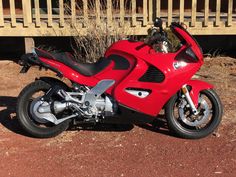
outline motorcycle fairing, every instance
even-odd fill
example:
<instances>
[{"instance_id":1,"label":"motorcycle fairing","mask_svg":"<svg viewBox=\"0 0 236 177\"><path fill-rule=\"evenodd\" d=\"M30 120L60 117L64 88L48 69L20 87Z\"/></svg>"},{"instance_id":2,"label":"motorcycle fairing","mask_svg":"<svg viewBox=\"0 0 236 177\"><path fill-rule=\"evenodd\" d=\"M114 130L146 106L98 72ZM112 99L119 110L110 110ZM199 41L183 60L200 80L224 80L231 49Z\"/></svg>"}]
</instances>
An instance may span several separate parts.
<instances>
[{"instance_id":1,"label":"motorcycle fairing","mask_svg":"<svg viewBox=\"0 0 236 177\"><path fill-rule=\"evenodd\" d=\"M160 111L168 100L187 82L198 69L201 65L198 63L187 63L186 66L181 68L177 70L173 66L176 61L174 60L176 55L186 48L186 46L182 47L179 52L166 54L149 52L152 50L146 46L145 51L143 48L141 56L136 49L143 44L139 42L135 43L133 42L129 44L129 50L123 46L127 45L127 41L120 41L111 47L107 53L111 53L114 51L123 50L121 51L133 54L136 57L137 63L134 68L128 76L123 79L120 83L114 90L114 98L121 104L138 111L152 116L156 116ZM139 80L147 71L150 66L152 66L158 69L164 74L165 78L162 82L159 83L150 81L151 82L143 82ZM133 95L124 90L131 88L146 90L151 90L151 94L144 98L140 98Z\"/></svg>"}]
</instances>

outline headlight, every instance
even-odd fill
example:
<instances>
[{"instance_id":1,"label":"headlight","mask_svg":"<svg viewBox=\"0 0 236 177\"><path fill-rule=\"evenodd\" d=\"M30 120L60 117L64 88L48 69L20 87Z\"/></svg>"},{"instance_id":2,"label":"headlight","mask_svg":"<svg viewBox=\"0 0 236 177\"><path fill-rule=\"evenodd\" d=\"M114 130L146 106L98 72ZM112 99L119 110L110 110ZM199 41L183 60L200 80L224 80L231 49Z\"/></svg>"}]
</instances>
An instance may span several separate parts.
<instances>
[{"instance_id":1,"label":"headlight","mask_svg":"<svg viewBox=\"0 0 236 177\"><path fill-rule=\"evenodd\" d=\"M191 48L191 47L188 48L180 52L175 58L175 60L182 61L189 63L195 63L199 61L198 57L196 55Z\"/></svg>"}]
</instances>

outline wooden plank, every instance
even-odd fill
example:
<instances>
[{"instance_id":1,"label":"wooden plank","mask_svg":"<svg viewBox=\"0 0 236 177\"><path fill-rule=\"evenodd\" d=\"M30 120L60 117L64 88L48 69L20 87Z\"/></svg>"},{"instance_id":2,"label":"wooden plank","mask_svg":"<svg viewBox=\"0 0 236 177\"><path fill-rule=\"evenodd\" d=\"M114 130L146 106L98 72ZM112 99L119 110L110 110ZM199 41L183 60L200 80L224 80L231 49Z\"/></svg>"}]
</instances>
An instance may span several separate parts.
<instances>
[{"instance_id":1,"label":"wooden plank","mask_svg":"<svg viewBox=\"0 0 236 177\"><path fill-rule=\"evenodd\" d=\"M107 22L109 27L112 26L112 4L111 0L107 0Z\"/></svg>"},{"instance_id":2,"label":"wooden plank","mask_svg":"<svg viewBox=\"0 0 236 177\"><path fill-rule=\"evenodd\" d=\"M168 0L168 26L171 25L172 19L172 17L173 13L172 15L173 11L173 0Z\"/></svg>"},{"instance_id":3,"label":"wooden plank","mask_svg":"<svg viewBox=\"0 0 236 177\"><path fill-rule=\"evenodd\" d=\"M88 23L88 1L87 0L83 0L83 9L84 23L84 27L86 27Z\"/></svg>"},{"instance_id":4,"label":"wooden plank","mask_svg":"<svg viewBox=\"0 0 236 177\"><path fill-rule=\"evenodd\" d=\"M9 1L10 7L10 11L11 19L11 23L12 27L15 27L16 25L16 21L15 6L15 0L11 0Z\"/></svg>"},{"instance_id":5,"label":"wooden plank","mask_svg":"<svg viewBox=\"0 0 236 177\"><path fill-rule=\"evenodd\" d=\"M196 23L196 16L197 4L197 0L192 0L192 13L191 22L191 26L194 27Z\"/></svg>"},{"instance_id":6,"label":"wooden plank","mask_svg":"<svg viewBox=\"0 0 236 177\"><path fill-rule=\"evenodd\" d=\"M47 8L48 22L48 27L52 27L52 1L51 0L47 0Z\"/></svg>"},{"instance_id":7,"label":"wooden plank","mask_svg":"<svg viewBox=\"0 0 236 177\"><path fill-rule=\"evenodd\" d=\"M22 0L23 17L23 22L25 27L28 27L31 22L32 24L32 11L31 4L31 0Z\"/></svg>"},{"instance_id":8,"label":"wooden plank","mask_svg":"<svg viewBox=\"0 0 236 177\"><path fill-rule=\"evenodd\" d=\"M232 26L232 19L233 5L233 0L228 0L228 13L227 26Z\"/></svg>"},{"instance_id":9,"label":"wooden plank","mask_svg":"<svg viewBox=\"0 0 236 177\"><path fill-rule=\"evenodd\" d=\"M75 25L76 23L76 5L75 0L71 0L71 21L72 25Z\"/></svg>"},{"instance_id":10,"label":"wooden plank","mask_svg":"<svg viewBox=\"0 0 236 177\"><path fill-rule=\"evenodd\" d=\"M3 5L2 0L0 0L0 26L3 27L4 26L4 22L3 11Z\"/></svg>"},{"instance_id":11,"label":"wooden plank","mask_svg":"<svg viewBox=\"0 0 236 177\"><path fill-rule=\"evenodd\" d=\"M125 5L124 0L120 0L120 25L123 26L124 26L124 22L125 12Z\"/></svg>"},{"instance_id":12,"label":"wooden plank","mask_svg":"<svg viewBox=\"0 0 236 177\"><path fill-rule=\"evenodd\" d=\"M35 28L35 25L31 25L27 28L22 26L23 25L18 25L14 28L13 29L10 23L5 23L5 24L4 28L1 28L0 32L0 36L11 36L26 37L51 36L73 36L82 35L80 36L86 35L88 31L87 30L86 28L81 28L78 30L74 30L74 28L69 25L65 25L65 27L61 28L58 23L53 24L53 28L48 28L47 24L45 23L41 23L41 27L39 28ZM210 21L209 22L209 26L206 28L202 28L202 23L198 22L194 28L190 27L188 29L191 34L198 35L223 35L221 34L228 35L235 35L236 33L236 26L233 25L230 27L223 26L224 27L213 27L214 22ZM142 25L137 25L136 27L130 28L130 24L126 23L128 24L125 24L125 29L124 34L131 35L146 35L149 26L143 27L140 26ZM221 21L220 23L223 25L225 22ZM137 23L141 24L141 22L137 21ZM123 29L123 27L120 28Z\"/></svg>"},{"instance_id":13,"label":"wooden plank","mask_svg":"<svg viewBox=\"0 0 236 177\"><path fill-rule=\"evenodd\" d=\"M136 0L132 0L131 3L132 1L132 25L134 28L137 24L136 17Z\"/></svg>"},{"instance_id":14,"label":"wooden plank","mask_svg":"<svg viewBox=\"0 0 236 177\"><path fill-rule=\"evenodd\" d=\"M147 0L143 0L143 26L147 26L148 15L148 11L147 13L148 9L147 4Z\"/></svg>"},{"instance_id":15,"label":"wooden plank","mask_svg":"<svg viewBox=\"0 0 236 177\"><path fill-rule=\"evenodd\" d=\"M236 30L236 28L234 27L223 27L225 26L219 27L210 27L210 23L209 22L209 27L207 28L194 28L190 29L190 28L188 29L191 34L196 35L209 35L207 36L214 35L235 35L235 32L232 30Z\"/></svg>"},{"instance_id":16,"label":"wooden plank","mask_svg":"<svg viewBox=\"0 0 236 177\"><path fill-rule=\"evenodd\" d=\"M209 17L209 0L205 0L204 14L204 26L207 27L208 27Z\"/></svg>"},{"instance_id":17,"label":"wooden plank","mask_svg":"<svg viewBox=\"0 0 236 177\"><path fill-rule=\"evenodd\" d=\"M156 0L156 13L157 17L161 17L161 14L160 16L161 12L161 0Z\"/></svg>"},{"instance_id":18,"label":"wooden plank","mask_svg":"<svg viewBox=\"0 0 236 177\"><path fill-rule=\"evenodd\" d=\"M216 17L215 26L219 26L220 20L221 6L221 0L217 0L216 3L217 3L216 6Z\"/></svg>"},{"instance_id":19,"label":"wooden plank","mask_svg":"<svg viewBox=\"0 0 236 177\"><path fill-rule=\"evenodd\" d=\"M149 6L148 13L149 11L148 15L148 18L149 24L153 24L153 0L149 0L149 4L148 2Z\"/></svg>"},{"instance_id":20,"label":"wooden plank","mask_svg":"<svg viewBox=\"0 0 236 177\"><path fill-rule=\"evenodd\" d=\"M180 0L180 22L183 23L184 23L184 4L185 6L184 0Z\"/></svg>"},{"instance_id":21,"label":"wooden plank","mask_svg":"<svg viewBox=\"0 0 236 177\"><path fill-rule=\"evenodd\" d=\"M35 10L35 15L36 23L36 27L40 27L41 26L40 17L40 9L39 0L34 0Z\"/></svg>"},{"instance_id":22,"label":"wooden plank","mask_svg":"<svg viewBox=\"0 0 236 177\"><path fill-rule=\"evenodd\" d=\"M59 0L59 10L60 22L59 20L60 27L64 27L65 25L65 23L64 14L65 16L64 11L64 0Z\"/></svg>"},{"instance_id":23,"label":"wooden plank","mask_svg":"<svg viewBox=\"0 0 236 177\"><path fill-rule=\"evenodd\" d=\"M100 0L96 0L95 2L96 14L96 24L99 26L101 23L101 11L100 6L101 8Z\"/></svg>"}]
</instances>

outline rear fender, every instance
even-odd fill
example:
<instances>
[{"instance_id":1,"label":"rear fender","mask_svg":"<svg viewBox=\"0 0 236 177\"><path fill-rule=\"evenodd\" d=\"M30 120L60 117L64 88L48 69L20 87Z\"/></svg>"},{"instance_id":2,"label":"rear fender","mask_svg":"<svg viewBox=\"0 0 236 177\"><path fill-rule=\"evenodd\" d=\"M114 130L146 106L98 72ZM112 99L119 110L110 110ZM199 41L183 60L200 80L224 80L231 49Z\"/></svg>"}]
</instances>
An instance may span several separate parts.
<instances>
[{"instance_id":1,"label":"rear fender","mask_svg":"<svg viewBox=\"0 0 236 177\"><path fill-rule=\"evenodd\" d=\"M198 105L199 93L203 90L213 89L214 87L214 86L206 82L198 80L191 80L189 81L185 84L191 86L192 90L191 88L190 95L191 97L195 106L198 107Z\"/></svg>"},{"instance_id":2,"label":"rear fender","mask_svg":"<svg viewBox=\"0 0 236 177\"><path fill-rule=\"evenodd\" d=\"M42 77L35 79L37 80L41 80L53 86L56 85L58 85L67 90L71 89L70 88L69 86L60 80L55 78L49 77Z\"/></svg>"}]
</instances>

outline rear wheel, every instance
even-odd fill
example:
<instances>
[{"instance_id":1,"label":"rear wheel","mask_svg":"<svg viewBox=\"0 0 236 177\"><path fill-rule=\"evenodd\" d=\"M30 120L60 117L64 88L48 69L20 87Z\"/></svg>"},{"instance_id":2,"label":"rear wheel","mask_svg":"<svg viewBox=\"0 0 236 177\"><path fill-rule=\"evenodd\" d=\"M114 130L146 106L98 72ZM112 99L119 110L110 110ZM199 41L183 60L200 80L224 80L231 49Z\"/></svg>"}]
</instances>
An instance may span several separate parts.
<instances>
[{"instance_id":1,"label":"rear wheel","mask_svg":"<svg viewBox=\"0 0 236 177\"><path fill-rule=\"evenodd\" d=\"M171 131L180 137L184 138L195 139L202 138L212 133L218 126L221 121L222 116L222 112L223 112L221 103L219 98L217 94L212 90L204 90L200 92L199 99L198 109L199 113L198 115L193 115L191 110L185 98L180 97L176 95L171 98L167 104L165 110L166 117L167 121L170 131Z\"/></svg>"},{"instance_id":2,"label":"rear wheel","mask_svg":"<svg viewBox=\"0 0 236 177\"><path fill-rule=\"evenodd\" d=\"M43 81L39 80L38 80L34 82L25 87L20 94L18 98L17 107L17 117L19 122L24 130L32 136L35 137L42 138L46 138L53 137L59 134L68 128L70 120L65 121L57 125L54 124L46 120L41 119L37 119L37 117L32 113L31 106L34 102L36 100L40 99L51 87L51 85Z\"/></svg>"}]
</instances>

